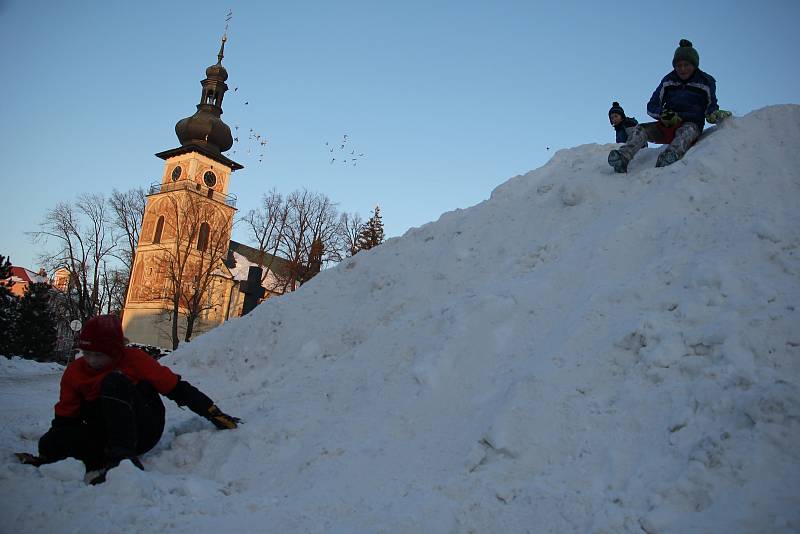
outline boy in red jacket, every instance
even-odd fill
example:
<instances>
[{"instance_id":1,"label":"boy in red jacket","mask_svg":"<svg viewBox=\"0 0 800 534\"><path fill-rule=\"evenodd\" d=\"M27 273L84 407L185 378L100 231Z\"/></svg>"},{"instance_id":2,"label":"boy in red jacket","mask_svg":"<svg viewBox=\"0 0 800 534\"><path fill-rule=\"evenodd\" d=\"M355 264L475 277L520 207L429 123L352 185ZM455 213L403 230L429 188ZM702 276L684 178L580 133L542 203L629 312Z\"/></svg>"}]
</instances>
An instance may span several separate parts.
<instances>
[{"instance_id":1,"label":"boy in red jacket","mask_svg":"<svg viewBox=\"0 0 800 534\"><path fill-rule=\"evenodd\" d=\"M80 332L78 345L83 355L68 365L61 379L60 396L50 430L39 440L39 457L22 453L18 456L22 462L38 465L72 457L82 460L88 471L100 471L92 483L103 482L107 470L128 458L136 467L143 468L137 456L153 449L163 433L165 421L165 409L159 395L163 395L209 420L219 429L234 429L241 420L221 412L211 399L143 351L124 345L122 328L119 319L113 315L102 315L90 319Z\"/></svg>"}]
</instances>

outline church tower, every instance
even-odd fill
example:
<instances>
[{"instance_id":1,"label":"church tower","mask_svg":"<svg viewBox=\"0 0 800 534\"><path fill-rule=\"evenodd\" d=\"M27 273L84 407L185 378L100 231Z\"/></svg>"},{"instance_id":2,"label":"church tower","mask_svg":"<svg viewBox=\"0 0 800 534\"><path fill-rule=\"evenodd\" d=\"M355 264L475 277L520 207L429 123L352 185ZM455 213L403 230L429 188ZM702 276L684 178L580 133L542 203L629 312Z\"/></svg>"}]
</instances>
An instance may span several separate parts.
<instances>
[{"instance_id":1,"label":"church tower","mask_svg":"<svg viewBox=\"0 0 800 534\"><path fill-rule=\"evenodd\" d=\"M182 340L188 325L197 334L222 322L209 312L225 305L214 306L210 300L219 296L212 287L206 287L228 253L234 215L236 211L236 197L228 193L231 173L244 167L224 155L233 145L231 130L221 119L223 98L228 88L226 82L228 74L222 63L227 37L223 36L217 63L208 67L203 81L200 101L194 114L177 122L175 130L181 146L155 154L165 162L161 181L150 185L123 316L123 328L127 337L133 342L170 348L176 339Z\"/></svg>"}]
</instances>

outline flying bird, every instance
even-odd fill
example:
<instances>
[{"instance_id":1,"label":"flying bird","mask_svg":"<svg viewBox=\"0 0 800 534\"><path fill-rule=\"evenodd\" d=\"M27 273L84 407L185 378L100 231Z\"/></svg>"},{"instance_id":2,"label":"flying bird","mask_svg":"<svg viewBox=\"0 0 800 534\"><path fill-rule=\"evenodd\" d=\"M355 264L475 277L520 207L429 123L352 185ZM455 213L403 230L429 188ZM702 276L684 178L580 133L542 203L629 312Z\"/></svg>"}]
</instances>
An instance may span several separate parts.
<instances>
[{"instance_id":1,"label":"flying bird","mask_svg":"<svg viewBox=\"0 0 800 534\"><path fill-rule=\"evenodd\" d=\"M324 144L330 154L333 154L338 144L338 149L343 155L350 155L346 158L339 158L342 164L346 165L351 163L355 166L358 158L366 156L363 152L359 152L354 148L350 142L351 140L349 134L343 134L341 140L337 143L332 143L327 140ZM332 158L330 162L332 164L337 158ZM348 154L348 148L350 149Z\"/></svg>"}]
</instances>

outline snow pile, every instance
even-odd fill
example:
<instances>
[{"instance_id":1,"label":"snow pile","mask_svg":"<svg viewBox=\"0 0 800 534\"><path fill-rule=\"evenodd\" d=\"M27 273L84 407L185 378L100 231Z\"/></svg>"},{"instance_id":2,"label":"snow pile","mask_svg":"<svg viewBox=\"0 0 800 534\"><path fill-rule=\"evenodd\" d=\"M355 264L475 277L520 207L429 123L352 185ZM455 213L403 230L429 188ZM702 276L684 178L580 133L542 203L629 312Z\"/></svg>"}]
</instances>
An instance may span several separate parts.
<instances>
[{"instance_id":1,"label":"snow pile","mask_svg":"<svg viewBox=\"0 0 800 534\"><path fill-rule=\"evenodd\" d=\"M246 422L240 429L224 433L168 402L168 427L159 446L143 458L146 474L124 464L100 487L85 487L79 463L68 461L38 471L7 459L13 449L35 450L34 438L3 438L4 460L0 467L0 511L9 532L33 532L123 532L589 532L792 532L800 529L800 212L800 105L763 108L706 135L682 161L663 169L653 169L659 148L643 149L623 176L614 174L605 162L612 145L587 145L558 152L546 166L498 186L487 202L456 211L323 273L296 293L269 301L246 317L223 325L162 360ZM4 410L4 427L50 417L50 412L20 404L19 412Z\"/></svg>"},{"instance_id":2,"label":"snow pile","mask_svg":"<svg viewBox=\"0 0 800 534\"><path fill-rule=\"evenodd\" d=\"M8 357L0 356L0 378L5 378L20 377L36 375L45 375L55 373L62 373L65 367L55 362L42 363L31 360L24 359L18 356Z\"/></svg>"},{"instance_id":3,"label":"snow pile","mask_svg":"<svg viewBox=\"0 0 800 534\"><path fill-rule=\"evenodd\" d=\"M37 499L27 500L17 495L18 490L30 480L30 472L18 471L12 476L8 470L25 466L13 465L12 453L18 451L35 452L38 439L49 427L53 414L53 406L58 397L58 386L64 367L55 363L42 363L17 357L0 356L0 406L4 407L0 427L0 498L0 517L3 523L0 531L12 528L4 526L13 510L20 506L27 507ZM30 528L23 524L18 530L22 532L30 532ZM46 492L55 491L49 487Z\"/></svg>"}]
</instances>

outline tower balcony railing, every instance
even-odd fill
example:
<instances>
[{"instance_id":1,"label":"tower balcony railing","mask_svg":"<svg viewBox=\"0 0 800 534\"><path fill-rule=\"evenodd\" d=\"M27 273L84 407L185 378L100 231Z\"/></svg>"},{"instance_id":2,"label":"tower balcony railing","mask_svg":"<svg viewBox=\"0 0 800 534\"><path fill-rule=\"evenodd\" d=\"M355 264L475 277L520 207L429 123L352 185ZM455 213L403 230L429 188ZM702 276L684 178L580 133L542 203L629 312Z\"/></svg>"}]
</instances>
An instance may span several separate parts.
<instances>
[{"instance_id":1,"label":"tower balcony railing","mask_svg":"<svg viewBox=\"0 0 800 534\"><path fill-rule=\"evenodd\" d=\"M237 198L235 195L225 194L216 191L201 184L188 180L182 180L177 182L167 183L155 182L149 185L148 195L181 190L193 191L197 193L205 196L210 199L225 203L227 205L234 208L236 207Z\"/></svg>"}]
</instances>

